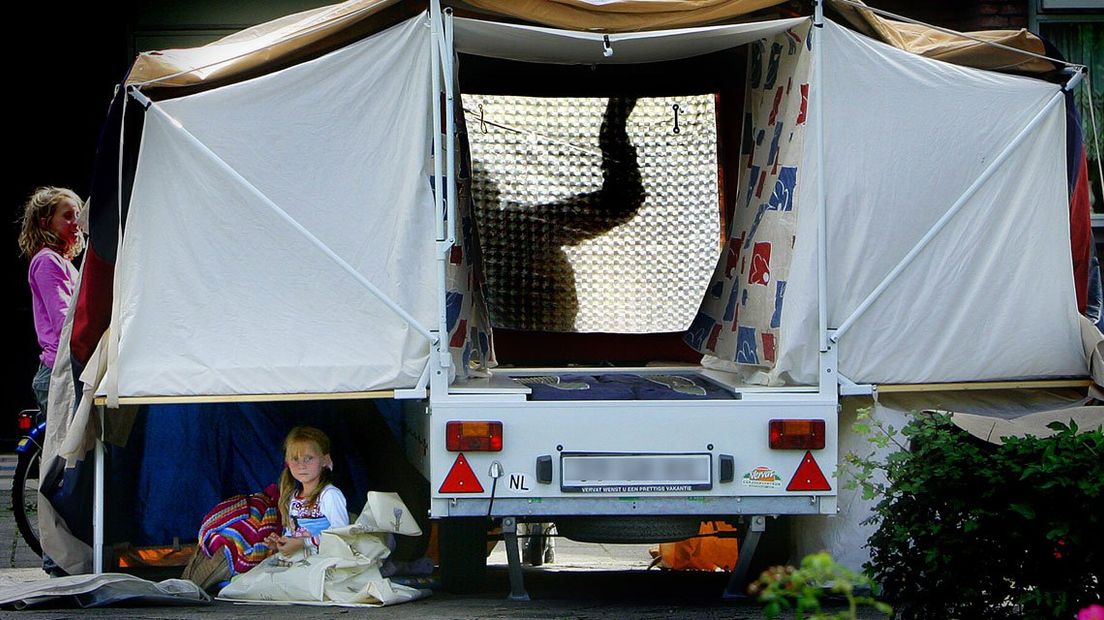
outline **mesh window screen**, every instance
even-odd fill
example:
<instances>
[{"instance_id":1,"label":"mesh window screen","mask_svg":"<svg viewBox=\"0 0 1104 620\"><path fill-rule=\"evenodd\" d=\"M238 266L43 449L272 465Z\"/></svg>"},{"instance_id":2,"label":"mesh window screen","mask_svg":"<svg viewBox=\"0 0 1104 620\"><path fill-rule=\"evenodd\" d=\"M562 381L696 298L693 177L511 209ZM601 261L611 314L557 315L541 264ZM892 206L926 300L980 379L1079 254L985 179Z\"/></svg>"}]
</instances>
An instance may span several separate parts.
<instances>
[{"instance_id":1,"label":"mesh window screen","mask_svg":"<svg viewBox=\"0 0 1104 620\"><path fill-rule=\"evenodd\" d=\"M472 197L482 245L488 309L494 326L530 330L636 333L685 331L695 315L716 264L720 241L717 142L713 95L661 98L536 98L509 96L463 95L472 159Z\"/></svg>"}]
</instances>

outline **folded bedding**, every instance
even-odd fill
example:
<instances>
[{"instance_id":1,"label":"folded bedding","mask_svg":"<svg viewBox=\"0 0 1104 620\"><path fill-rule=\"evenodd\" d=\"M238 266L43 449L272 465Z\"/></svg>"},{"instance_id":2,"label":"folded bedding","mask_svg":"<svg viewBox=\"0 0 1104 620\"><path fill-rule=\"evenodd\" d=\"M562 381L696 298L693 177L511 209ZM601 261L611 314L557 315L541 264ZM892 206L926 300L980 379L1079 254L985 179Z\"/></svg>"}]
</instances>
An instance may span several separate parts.
<instances>
[{"instance_id":1,"label":"folded bedding","mask_svg":"<svg viewBox=\"0 0 1104 620\"><path fill-rule=\"evenodd\" d=\"M638 374L624 373L592 375L568 374L515 377L516 380L528 386L531 390L530 401L593 400L714 400L735 399L733 394L698 377L683 375Z\"/></svg>"}]
</instances>

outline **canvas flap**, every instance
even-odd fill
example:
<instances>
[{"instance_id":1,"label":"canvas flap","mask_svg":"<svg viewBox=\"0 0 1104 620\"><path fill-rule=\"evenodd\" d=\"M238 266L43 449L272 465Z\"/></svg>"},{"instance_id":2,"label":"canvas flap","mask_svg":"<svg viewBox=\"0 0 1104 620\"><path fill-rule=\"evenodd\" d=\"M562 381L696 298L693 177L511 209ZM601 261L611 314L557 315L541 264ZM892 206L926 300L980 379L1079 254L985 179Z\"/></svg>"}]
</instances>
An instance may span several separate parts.
<instances>
[{"instance_id":1,"label":"canvas flap","mask_svg":"<svg viewBox=\"0 0 1104 620\"><path fill-rule=\"evenodd\" d=\"M1040 122L917 257L839 340L839 370L851 380L866 383L918 383L1079 376L1086 373L1071 266L1065 167L1065 114L1058 86L1033 79L995 74L922 58L872 40L828 22L824 29L824 120L825 144L824 163L828 218L829 325L840 326L1027 125L1050 104ZM782 340L777 374L798 383L816 383L816 331L816 195L810 190L797 193L799 219L788 296L782 315ZM807 148L804 187L815 188L815 154Z\"/></svg>"},{"instance_id":2,"label":"canvas flap","mask_svg":"<svg viewBox=\"0 0 1104 620\"><path fill-rule=\"evenodd\" d=\"M119 388L120 396L327 393L411 387L416 383L428 359L428 341L357 279L360 275L424 326L436 326L434 227L428 165L430 96L427 27L416 17L368 39L318 59L264 77L157 104L147 115L127 226L117 268L120 311ZM333 257L311 242L307 233L320 241Z\"/></svg>"}]
</instances>

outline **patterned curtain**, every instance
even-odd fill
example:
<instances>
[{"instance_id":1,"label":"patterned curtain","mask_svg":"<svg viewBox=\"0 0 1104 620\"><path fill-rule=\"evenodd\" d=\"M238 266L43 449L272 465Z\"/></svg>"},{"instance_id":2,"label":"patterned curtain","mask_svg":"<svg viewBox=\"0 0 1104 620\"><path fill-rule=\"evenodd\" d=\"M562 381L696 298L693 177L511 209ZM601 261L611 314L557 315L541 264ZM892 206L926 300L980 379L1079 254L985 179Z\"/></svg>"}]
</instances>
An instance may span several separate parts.
<instances>
[{"instance_id":1,"label":"patterned curtain","mask_svg":"<svg viewBox=\"0 0 1104 620\"><path fill-rule=\"evenodd\" d=\"M686 342L698 351L745 365L770 368L775 364L782 309L796 229L795 197L801 176L799 168L804 150L811 54L810 25L806 25L750 45L741 158L743 195L734 196L736 203L727 241L699 313L686 334Z\"/></svg>"}]
</instances>

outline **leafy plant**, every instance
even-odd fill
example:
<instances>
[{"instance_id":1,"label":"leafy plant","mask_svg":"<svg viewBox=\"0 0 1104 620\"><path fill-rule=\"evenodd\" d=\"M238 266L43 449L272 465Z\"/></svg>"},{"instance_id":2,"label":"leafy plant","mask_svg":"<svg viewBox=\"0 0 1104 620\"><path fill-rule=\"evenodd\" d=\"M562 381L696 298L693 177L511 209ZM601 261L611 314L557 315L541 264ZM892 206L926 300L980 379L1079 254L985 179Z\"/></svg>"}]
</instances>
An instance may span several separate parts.
<instances>
[{"instance_id":1,"label":"leafy plant","mask_svg":"<svg viewBox=\"0 0 1104 620\"><path fill-rule=\"evenodd\" d=\"M864 498L880 498L871 519L879 527L868 543L872 560L866 567L903 618L1037 618L1070 617L1080 608L1100 600L1104 540L1101 515L1104 504L1104 434L1100 430L1082 431L1074 424L1053 423L1054 437L1006 438L1000 447L983 442L954 426L947 415L919 413L901 432L870 418L868 412L860 415L855 428L873 444L884 447L893 441L900 449L881 463L873 454L844 456L841 470L850 476L849 487L861 487Z\"/></svg>"},{"instance_id":2,"label":"leafy plant","mask_svg":"<svg viewBox=\"0 0 1104 620\"><path fill-rule=\"evenodd\" d=\"M812 613L808 618L819 620L856 619L858 605L869 605L888 615L892 610L890 606L857 592L868 590L873 591L873 584L868 577L858 574L835 562L826 551L805 556L797 569L791 566L775 566L763 572L757 581L749 585L749 593L765 604L764 613L769 618L777 618L784 610L793 609L798 618L805 618L805 613ZM822 608L822 598L833 595L841 596L847 601L847 611L825 612Z\"/></svg>"}]
</instances>

